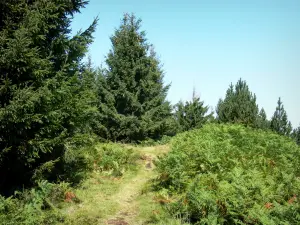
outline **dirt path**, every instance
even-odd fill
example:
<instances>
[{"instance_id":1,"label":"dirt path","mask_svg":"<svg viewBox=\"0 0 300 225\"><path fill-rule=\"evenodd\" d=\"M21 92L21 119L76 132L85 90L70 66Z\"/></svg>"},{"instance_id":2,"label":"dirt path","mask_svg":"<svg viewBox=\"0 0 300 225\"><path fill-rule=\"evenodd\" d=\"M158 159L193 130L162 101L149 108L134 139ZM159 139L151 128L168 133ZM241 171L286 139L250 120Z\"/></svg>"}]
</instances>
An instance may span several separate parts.
<instances>
[{"instance_id":1,"label":"dirt path","mask_svg":"<svg viewBox=\"0 0 300 225\"><path fill-rule=\"evenodd\" d=\"M139 162L140 166L139 170L134 178L124 181L121 188L119 192L112 196L112 199L116 199L119 205L119 209L118 213L107 220L105 224L120 225L137 225L143 223L138 222L136 218L139 214L139 203L137 199L141 194L142 189L147 182L155 176L153 160L157 158L157 156L164 153L168 151L168 148L165 146L159 146L155 147L146 147L139 149L142 156Z\"/></svg>"}]
</instances>

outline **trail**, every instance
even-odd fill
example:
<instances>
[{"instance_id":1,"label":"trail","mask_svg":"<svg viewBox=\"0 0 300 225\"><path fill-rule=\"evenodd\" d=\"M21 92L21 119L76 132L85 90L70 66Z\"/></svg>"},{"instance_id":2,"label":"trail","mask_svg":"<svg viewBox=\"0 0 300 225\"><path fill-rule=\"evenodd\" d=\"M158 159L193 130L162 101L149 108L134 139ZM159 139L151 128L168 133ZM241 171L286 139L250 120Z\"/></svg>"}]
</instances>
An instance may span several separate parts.
<instances>
[{"instance_id":1,"label":"trail","mask_svg":"<svg viewBox=\"0 0 300 225\"><path fill-rule=\"evenodd\" d=\"M119 225L135 225L144 224L136 219L139 214L140 206L137 199L142 193L142 189L147 182L155 176L154 167L153 161L157 158L157 156L164 153L168 151L168 148L165 146L156 146L154 147L149 147L139 148L138 151L142 154L142 158L139 162L139 169L135 177L128 180L124 180L124 182L121 186L120 191L110 198L117 201L119 205L119 209L116 215L109 218L106 222L106 224Z\"/></svg>"}]
</instances>

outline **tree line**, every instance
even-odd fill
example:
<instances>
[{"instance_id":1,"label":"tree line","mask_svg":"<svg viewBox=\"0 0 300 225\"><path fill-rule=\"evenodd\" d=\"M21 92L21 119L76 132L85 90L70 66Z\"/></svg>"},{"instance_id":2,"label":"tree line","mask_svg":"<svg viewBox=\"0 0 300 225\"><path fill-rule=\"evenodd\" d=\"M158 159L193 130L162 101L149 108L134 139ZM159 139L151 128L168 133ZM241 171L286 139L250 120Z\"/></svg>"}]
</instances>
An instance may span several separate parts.
<instances>
[{"instance_id":1,"label":"tree line","mask_svg":"<svg viewBox=\"0 0 300 225\"><path fill-rule=\"evenodd\" d=\"M194 92L192 101L180 102L173 106L166 98L170 85L163 82L164 72L153 46L147 40L145 31L141 30L141 21L132 14L125 14L120 25L110 38L112 46L105 60L106 68L93 68L90 58L86 63L83 59L87 56L89 46L93 41L93 35L99 19L96 18L87 29L72 36L70 26L74 15L79 12L88 2L81 0L31 0L9 0L0 2L0 164L0 194L10 195L14 190L35 184L38 180L45 179L56 181L64 180L70 182L75 182L78 172L90 165L86 158L86 147L95 140L139 143L149 139L158 140L165 136L173 136L178 133L201 127L206 123L239 123L256 128L272 130L280 134L292 137L300 144L300 127L293 130L280 98L272 119L269 121L263 108L259 110L255 94L251 93L245 81L239 80L235 86L231 84L224 99L220 99L216 109L216 117Z\"/></svg>"}]
</instances>

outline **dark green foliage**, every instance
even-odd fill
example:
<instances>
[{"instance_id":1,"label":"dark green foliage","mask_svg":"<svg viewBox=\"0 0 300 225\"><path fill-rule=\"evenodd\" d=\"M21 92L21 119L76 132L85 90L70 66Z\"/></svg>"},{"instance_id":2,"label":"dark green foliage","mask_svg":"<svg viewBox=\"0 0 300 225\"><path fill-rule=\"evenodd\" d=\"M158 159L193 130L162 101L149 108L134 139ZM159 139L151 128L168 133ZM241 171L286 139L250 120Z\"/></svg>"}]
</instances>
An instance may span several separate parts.
<instances>
[{"instance_id":1,"label":"dark green foliage","mask_svg":"<svg viewBox=\"0 0 300 225\"><path fill-rule=\"evenodd\" d=\"M260 129L266 130L270 128L270 121L268 121L266 114L264 109L262 108L259 113L257 117L257 119L255 127L259 128Z\"/></svg>"},{"instance_id":2,"label":"dark green foliage","mask_svg":"<svg viewBox=\"0 0 300 225\"><path fill-rule=\"evenodd\" d=\"M294 140L295 140L298 145L300 145L300 125L299 127L293 130L292 135L291 135Z\"/></svg>"},{"instance_id":3,"label":"dark green foliage","mask_svg":"<svg viewBox=\"0 0 300 225\"><path fill-rule=\"evenodd\" d=\"M300 224L300 202L298 196L300 192L300 148L288 138L269 131L256 130L239 125L208 124L201 129L178 134L171 142L171 152L156 163L160 175L157 180L158 188L164 193L168 191L171 201L166 208L174 215L196 224Z\"/></svg>"},{"instance_id":4,"label":"dark green foliage","mask_svg":"<svg viewBox=\"0 0 300 225\"><path fill-rule=\"evenodd\" d=\"M220 122L228 123L241 123L246 125L255 126L256 121L258 113L258 107L256 103L256 96L250 92L249 88L245 81L243 81L240 79L233 87L232 83L226 93L225 100L220 99L216 108L217 118Z\"/></svg>"},{"instance_id":5,"label":"dark green foliage","mask_svg":"<svg viewBox=\"0 0 300 225\"><path fill-rule=\"evenodd\" d=\"M286 135L289 136L292 130L292 126L290 121L288 121L287 113L286 112L282 103L281 99L279 98L278 100L276 109L273 116L271 120L271 126L270 126L272 130L282 135Z\"/></svg>"},{"instance_id":6,"label":"dark green foliage","mask_svg":"<svg viewBox=\"0 0 300 225\"><path fill-rule=\"evenodd\" d=\"M208 106L204 106L204 102L199 100L201 99L200 98L196 96L194 91L192 101L186 101L185 104L181 101L175 105L175 114L174 112L175 119L179 125L178 131L180 132L187 131L191 129L198 128L202 127L204 124L213 118L212 113L208 114L209 107Z\"/></svg>"},{"instance_id":7,"label":"dark green foliage","mask_svg":"<svg viewBox=\"0 0 300 225\"><path fill-rule=\"evenodd\" d=\"M81 0L55 0L51 1L41 0L32 1L18 0L1 1L0 52L0 173L1 178L0 185L0 192L13 193L9 191L22 186L32 184L33 176L41 178L44 171L46 178L54 180L65 173L65 166L71 151L80 149L81 145L85 143L86 137L81 135L90 132L90 123L98 109L93 106L96 97L93 92L87 88L88 76L85 66L80 62L87 51L88 46L92 41L92 34L95 29L96 21L86 30L71 37L69 27L73 14L79 11L86 3ZM68 151L68 146L77 147Z\"/></svg>"},{"instance_id":8,"label":"dark green foliage","mask_svg":"<svg viewBox=\"0 0 300 225\"><path fill-rule=\"evenodd\" d=\"M94 121L96 125L94 128L94 132L100 137L106 140L109 139L113 139L114 135L116 134L114 126L116 126L117 114L117 112L114 106L115 102L113 94L110 92L106 79L104 75L104 72L101 68L94 72L96 72L96 91L98 100L97 101L97 105L99 113L99 114L96 120Z\"/></svg>"},{"instance_id":9,"label":"dark green foliage","mask_svg":"<svg viewBox=\"0 0 300 225\"><path fill-rule=\"evenodd\" d=\"M114 35L111 37L112 49L109 53L106 61L108 69L105 75L106 80L105 83L109 89L109 91L112 95L109 99L109 104L113 104L114 108L109 110L109 113L117 113L114 115L109 115L106 122L109 133L109 139L113 140L132 141L141 141L147 138L158 139L168 130L167 121L171 114L171 108L169 102L166 101L166 97L169 86L164 86L163 81L163 72L159 62L151 45L147 43L144 31L140 32L141 20L137 19L132 15L125 14L120 27L116 30Z\"/></svg>"}]
</instances>

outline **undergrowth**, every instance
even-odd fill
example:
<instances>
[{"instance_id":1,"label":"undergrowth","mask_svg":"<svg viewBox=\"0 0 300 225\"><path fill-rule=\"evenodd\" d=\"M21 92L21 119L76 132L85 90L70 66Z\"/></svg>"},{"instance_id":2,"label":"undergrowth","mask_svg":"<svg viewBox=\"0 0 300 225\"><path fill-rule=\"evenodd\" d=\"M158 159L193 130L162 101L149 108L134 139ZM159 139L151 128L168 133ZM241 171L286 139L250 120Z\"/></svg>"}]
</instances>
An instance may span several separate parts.
<instances>
[{"instance_id":1,"label":"undergrowth","mask_svg":"<svg viewBox=\"0 0 300 225\"><path fill-rule=\"evenodd\" d=\"M109 144L100 144L96 146L97 151L94 162L94 169L97 171L102 172L109 175L118 176L122 176L126 170L134 167L136 163L136 161L139 157L139 154L130 147L124 145L108 143Z\"/></svg>"},{"instance_id":2,"label":"undergrowth","mask_svg":"<svg viewBox=\"0 0 300 225\"><path fill-rule=\"evenodd\" d=\"M14 196L7 198L0 196L0 224L6 225L23 224L29 225L44 224L56 224L64 221L64 216L59 212L59 208L65 197L65 193L67 193L70 188L67 183L53 184L46 181L40 181L35 188L30 189L23 192L17 192Z\"/></svg>"},{"instance_id":3,"label":"undergrowth","mask_svg":"<svg viewBox=\"0 0 300 225\"><path fill-rule=\"evenodd\" d=\"M79 199L76 192L80 192L81 189L87 189L85 188L87 178L93 174L101 174L101 176L110 177L120 177L129 169L134 169L136 161L140 156L131 148L117 144L106 143L108 144L96 144L90 151L86 150L82 153L78 153L75 155L68 155L69 161L72 161L72 171L75 172L68 177L73 177L72 181L77 180L73 183L67 183L63 182L59 183L51 183L45 180L39 180L33 189L16 192L13 196L6 198L0 195L0 224L6 225L21 224L27 225L50 224L74 224L74 221L67 216L62 209L67 207L67 204L76 204L81 202L85 199ZM101 186L106 184L99 182L100 189L101 191ZM83 168L77 168L84 164ZM78 182L80 180L83 182Z\"/></svg>"},{"instance_id":4,"label":"undergrowth","mask_svg":"<svg viewBox=\"0 0 300 225\"><path fill-rule=\"evenodd\" d=\"M199 130L183 133L174 138L171 143L171 152L158 160L157 167L159 174L155 186L165 203L165 207L173 216L182 218L186 221L196 224L300 224L300 203L299 199L300 187L300 148L288 138L273 133L256 130L238 125L224 125L210 124Z\"/></svg>"}]
</instances>

